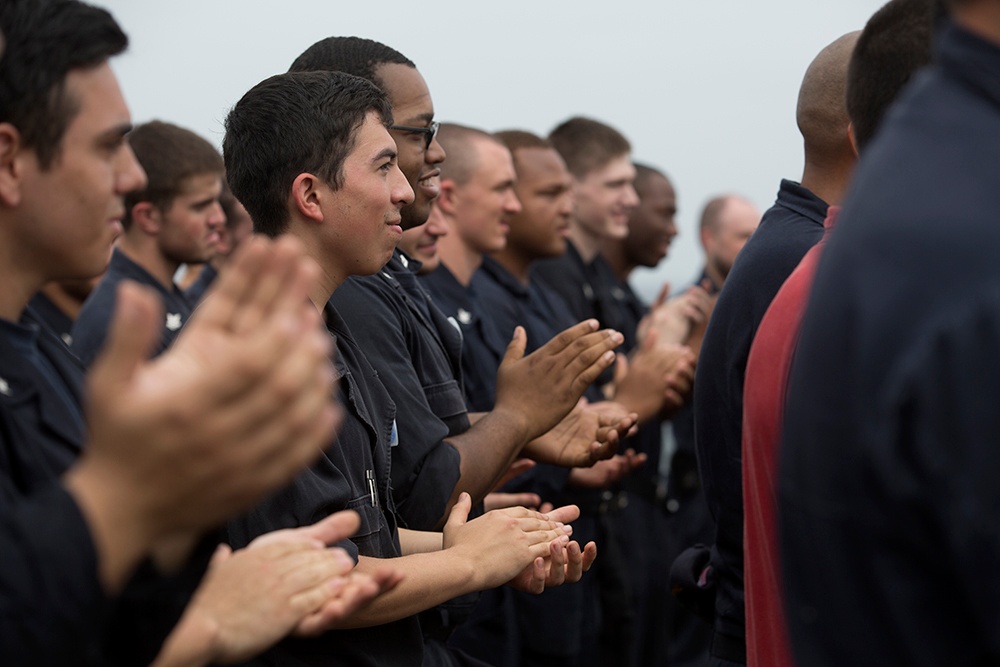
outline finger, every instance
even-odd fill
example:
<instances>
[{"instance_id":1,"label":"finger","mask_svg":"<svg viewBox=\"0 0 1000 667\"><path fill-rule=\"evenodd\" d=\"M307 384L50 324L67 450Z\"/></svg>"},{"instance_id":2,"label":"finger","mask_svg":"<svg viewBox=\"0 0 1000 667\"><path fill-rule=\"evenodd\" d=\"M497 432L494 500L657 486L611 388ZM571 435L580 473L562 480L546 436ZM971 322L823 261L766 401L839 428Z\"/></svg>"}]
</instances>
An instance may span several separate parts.
<instances>
[{"instance_id":1,"label":"finger","mask_svg":"<svg viewBox=\"0 0 1000 667\"><path fill-rule=\"evenodd\" d=\"M565 582L566 545L556 542L550 544L550 550L549 575L546 580L546 586L560 586ZM569 544L576 544L573 541Z\"/></svg>"},{"instance_id":2,"label":"finger","mask_svg":"<svg viewBox=\"0 0 1000 667\"><path fill-rule=\"evenodd\" d=\"M629 365L627 356L624 354L616 354L615 369L613 379L614 385L617 386L622 382L627 375Z\"/></svg>"},{"instance_id":3,"label":"finger","mask_svg":"<svg viewBox=\"0 0 1000 667\"><path fill-rule=\"evenodd\" d=\"M101 386L113 394L117 387L125 385L133 375L140 364L146 361L159 340L162 321L162 304L155 293L130 281L121 283L117 292L117 301L104 348L95 361L87 378L92 386Z\"/></svg>"},{"instance_id":4,"label":"finger","mask_svg":"<svg viewBox=\"0 0 1000 667\"><path fill-rule=\"evenodd\" d=\"M664 282L654 303L651 308L654 309L664 304L668 300L670 292L670 282Z\"/></svg>"},{"instance_id":5,"label":"finger","mask_svg":"<svg viewBox=\"0 0 1000 667\"><path fill-rule=\"evenodd\" d=\"M210 569L221 564L230 558L233 552L230 546L226 544L219 544L216 548L209 562L208 568Z\"/></svg>"},{"instance_id":6,"label":"finger","mask_svg":"<svg viewBox=\"0 0 1000 667\"><path fill-rule=\"evenodd\" d=\"M527 341L526 340L526 332L522 326L516 326L513 336L506 349L501 365L505 365L516 362L523 358Z\"/></svg>"},{"instance_id":7,"label":"finger","mask_svg":"<svg viewBox=\"0 0 1000 667\"><path fill-rule=\"evenodd\" d=\"M539 506L538 511L541 513L549 513L554 509L554 505L550 502L544 502Z\"/></svg>"},{"instance_id":8,"label":"finger","mask_svg":"<svg viewBox=\"0 0 1000 667\"><path fill-rule=\"evenodd\" d=\"M240 246L220 272L212 287L184 329L196 329L202 327L227 329L232 330L238 312L248 300L265 263L273 242L262 237L254 236Z\"/></svg>"},{"instance_id":9,"label":"finger","mask_svg":"<svg viewBox=\"0 0 1000 667\"><path fill-rule=\"evenodd\" d=\"M568 523L576 520L580 515L580 510L578 506L574 505L568 505L550 510L543 515L546 519L563 523Z\"/></svg>"},{"instance_id":10,"label":"finger","mask_svg":"<svg viewBox=\"0 0 1000 667\"><path fill-rule=\"evenodd\" d=\"M572 540L566 548L566 558L565 581L571 583L579 581L582 576L584 564L584 557L578 542Z\"/></svg>"},{"instance_id":11,"label":"finger","mask_svg":"<svg viewBox=\"0 0 1000 667\"><path fill-rule=\"evenodd\" d=\"M597 548L596 543L592 541L587 544L583 552L583 570L584 572L588 571L596 559L597 555Z\"/></svg>"},{"instance_id":12,"label":"finger","mask_svg":"<svg viewBox=\"0 0 1000 667\"><path fill-rule=\"evenodd\" d=\"M597 332L600 323L595 319L588 319L566 329L558 334L541 347L538 351L545 350L544 354L549 354L558 355L583 336Z\"/></svg>"},{"instance_id":13,"label":"finger","mask_svg":"<svg viewBox=\"0 0 1000 667\"><path fill-rule=\"evenodd\" d=\"M444 528L456 528L465 525L468 519L468 515L471 510L471 496L466 492L462 492L458 500L452 508Z\"/></svg>"},{"instance_id":14,"label":"finger","mask_svg":"<svg viewBox=\"0 0 1000 667\"><path fill-rule=\"evenodd\" d=\"M330 545L350 537L357 531L360 524L360 518L356 511L344 510L335 513L311 525L297 530L302 536L315 539L326 545Z\"/></svg>"}]
</instances>

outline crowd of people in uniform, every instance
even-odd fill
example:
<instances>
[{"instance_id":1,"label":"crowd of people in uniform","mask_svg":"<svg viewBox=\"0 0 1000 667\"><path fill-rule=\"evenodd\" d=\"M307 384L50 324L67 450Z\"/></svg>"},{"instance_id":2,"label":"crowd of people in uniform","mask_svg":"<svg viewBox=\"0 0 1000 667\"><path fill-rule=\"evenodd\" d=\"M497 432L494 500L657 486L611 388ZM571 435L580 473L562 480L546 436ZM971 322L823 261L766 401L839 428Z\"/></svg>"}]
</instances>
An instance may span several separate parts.
<instances>
[{"instance_id":1,"label":"crowd of people in uniform","mask_svg":"<svg viewBox=\"0 0 1000 667\"><path fill-rule=\"evenodd\" d=\"M13 665L264 665L727 666L1000 664L994 568L1000 553L996 400L1000 397L1000 272L990 249L1000 247L993 205L1000 194L1000 0L889 0L863 27L824 46L805 71L795 111L805 153L800 178L781 181L775 204L762 215L743 195L723 194L704 204L698 231L706 260L700 277L648 304L629 285L634 269L659 265L676 235L677 191L662 168L633 162L628 138L609 124L584 116L570 117L547 134L437 122L430 92L416 64L392 47L361 37L326 37L246 93L226 116L222 151L189 130L158 119L134 127L109 61L127 48L128 38L108 12L75 0L5 0L0 6L0 261L5 287L0 307L0 662Z\"/></svg>"}]
</instances>

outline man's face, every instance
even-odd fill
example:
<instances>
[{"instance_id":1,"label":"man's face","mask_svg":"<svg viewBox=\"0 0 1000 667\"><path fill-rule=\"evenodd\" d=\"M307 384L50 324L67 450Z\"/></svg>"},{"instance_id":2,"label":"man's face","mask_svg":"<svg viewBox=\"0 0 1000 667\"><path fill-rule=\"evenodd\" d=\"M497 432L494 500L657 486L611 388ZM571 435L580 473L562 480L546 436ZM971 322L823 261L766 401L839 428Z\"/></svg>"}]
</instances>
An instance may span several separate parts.
<instances>
[{"instance_id":1,"label":"man's face","mask_svg":"<svg viewBox=\"0 0 1000 667\"><path fill-rule=\"evenodd\" d=\"M105 271L113 241L121 231L121 219L125 212L123 198L126 193L145 187L146 176L126 140L130 117L116 79L109 66L105 63L97 67L71 71L66 78L66 93L77 102L78 112L68 124L57 157L47 170L42 170L33 149L20 147L14 159L20 163L21 175L17 203L15 240L24 251L26 262L42 271L44 280L94 277ZM17 132L8 126L11 137Z\"/></svg>"},{"instance_id":2,"label":"man's face","mask_svg":"<svg viewBox=\"0 0 1000 667\"><path fill-rule=\"evenodd\" d=\"M761 215L754 205L740 198L735 197L728 199L720 214L717 229L705 233L703 241L705 246L707 261L715 267L723 277L728 276L738 254L753 233L760 221Z\"/></svg>"},{"instance_id":3,"label":"man's face","mask_svg":"<svg viewBox=\"0 0 1000 667\"><path fill-rule=\"evenodd\" d=\"M219 230L219 237L215 245L216 254L223 257L228 257L253 233L252 220L249 214L240 202L234 199L230 206L230 212L231 218L227 217L225 224Z\"/></svg>"},{"instance_id":4,"label":"man's face","mask_svg":"<svg viewBox=\"0 0 1000 667\"><path fill-rule=\"evenodd\" d=\"M438 166L445 158L445 151L436 139L427 147L425 133L402 130L390 130L398 151L398 165L414 193L414 201L402 210L403 228L408 229L423 224L429 215L431 202L439 195ZM403 64L387 63L376 68L376 75L380 80L392 106L394 125L421 128L429 127L434 118L434 109L430 94L424 79L416 69Z\"/></svg>"},{"instance_id":5,"label":"man's face","mask_svg":"<svg viewBox=\"0 0 1000 667\"><path fill-rule=\"evenodd\" d=\"M178 264L205 262L216 253L216 245L220 239L220 231L225 223L225 216L219 201L222 188L221 175L213 173L190 176L183 181L179 193L165 209L155 211L154 215L159 218L160 226L157 240L161 253L170 261Z\"/></svg>"},{"instance_id":6,"label":"man's face","mask_svg":"<svg viewBox=\"0 0 1000 667\"><path fill-rule=\"evenodd\" d=\"M397 164L395 143L376 113L370 112L357 132L354 149L344 160L342 188L332 190L324 207L329 254L336 264L335 271L343 275L369 275L378 271L387 263L402 235L401 220L401 209L413 202L413 192Z\"/></svg>"},{"instance_id":7,"label":"man's face","mask_svg":"<svg viewBox=\"0 0 1000 667\"><path fill-rule=\"evenodd\" d=\"M489 139L475 139L476 165L464 184L452 184L453 191L454 217L453 230L470 250L480 253L495 252L504 248L508 229L507 218L521 211L521 206L514 192L515 172L510 152L505 146Z\"/></svg>"},{"instance_id":8,"label":"man's face","mask_svg":"<svg viewBox=\"0 0 1000 667\"><path fill-rule=\"evenodd\" d=\"M524 148L516 151L515 158L517 173L516 194L522 206L522 212L509 218L510 229L507 241L510 250L522 255L530 261L542 258L561 256L565 251L570 221L573 210L573 198L572 179L559 153L553 148Z\"/></svg>"},{"instance_id":9,"label":"man's face","mask_svg":"<svg viewBox=\"0 0 1000 667\"><path fill-rule=\"evenodd\" d=\"M437 206L432 205L428 219L423 225L404 230L398 247L412 257L423 264L418 275L424 275L435 270L440 263L437 241L448 233L448 226Z\"/></svg>"},{"instance_id":10,"label":"man's face","mask_svg":"<svg viewBox=\"0 0 1000 667\"><path fill-rule=\"evenodd\" d=\"M575 179L575 202L574 219L587 233L597 238L624 238L628 232L628 220L630 212L638 203L638 197L633 186L635 171L628 154L610 160L602 167L592 170L581 179Z\"/></svg>"},{"instance_id":11,"label":"man's face","mask_svg":"<svg viewBox=\"0 0 1000 667\"><path fill-rule=\"evenodd\" d=\"M640 202L630 215L628 228L629 232L624 242L625 252L630 263L640 266L655 267L667 254L670 243L677 234L675 219L677 209L675 191L670 181L661 175L655 173L648 176L639 194Z\"/></svg>"}]
</instances>

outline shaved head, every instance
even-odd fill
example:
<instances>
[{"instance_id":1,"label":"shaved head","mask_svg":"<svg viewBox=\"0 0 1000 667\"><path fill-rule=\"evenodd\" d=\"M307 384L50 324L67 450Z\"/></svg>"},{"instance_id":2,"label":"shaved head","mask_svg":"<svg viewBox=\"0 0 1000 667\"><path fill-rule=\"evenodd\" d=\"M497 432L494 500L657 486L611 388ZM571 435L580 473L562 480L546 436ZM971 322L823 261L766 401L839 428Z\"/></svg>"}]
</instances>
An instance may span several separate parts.
<instances>
[{"instance_id":1,"label":"shaved head","mask_svg":"<svg viewBox=\"0 0 1000 667\"><path fill-rule=\"evenodd\" d=\"M851 152L847 131L849 120L846 105L846 91L849 62L861 31L855 31L842 36L822 50L811 63L804 76L799 93L796 116L797 124L804 139L807 161L825 162Z\"/></svg>"},{"instance_id":2,"label":"shaved head","mask_svg":"<svg viewBox=\"0 0 1000 667\"><path fill-rule=\"evenodd\" d=\"M441 123L438 133L437 139L444 148L448 156L447 160L441 165L441 178L451 180L460 185L465 184L479 165L479 147L482 141L503 145L503 142L485 131L452 123Z\"/></svg>"}]
</instances>

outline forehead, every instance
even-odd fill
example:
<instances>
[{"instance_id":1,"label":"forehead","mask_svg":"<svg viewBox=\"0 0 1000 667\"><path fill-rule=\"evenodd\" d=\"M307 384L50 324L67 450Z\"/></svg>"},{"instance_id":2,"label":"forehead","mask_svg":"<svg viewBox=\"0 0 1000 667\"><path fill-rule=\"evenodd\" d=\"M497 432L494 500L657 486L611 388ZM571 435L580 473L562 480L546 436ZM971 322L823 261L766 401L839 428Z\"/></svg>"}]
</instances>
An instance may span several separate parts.
<instances>
[{"instance_id":1,"label":"forehead","mask_svg":"<svg viewBox=\"0 0 1000 667\"><path fill-rule=\"evenodd\" d=\"M65 82L68 95L77 103L78 110L68 124L66 133L67 139L84 134L88 137L128 126L130 122L130 115L116 77L108 64L105 62L97 66L89 68L72 70L67 74Z\"/></svg>"},{"instance_id":2,"label":"forehead","mask_svg":"<svg viewBox=\"0 0 1000 667\"><path fill-rule=\"evenodd\" d=\"M676 198L675 190L671 182L660 174L652 174L642 183L641 187L637 187L637 192L642 203L648 203L653 205L660 204L667 202L674 202Z\"/></svg>"},{"instance_id":3,"label":"forehead","mask_svg":"<svg viewBox=\"0 0 1000 667\"><path fill-rule=\"evenodd\" d=\"M515 159L519 184L526 185L532 185L540 182L563 181L569 182L570 176L564 161L557 151L553 148L532 147L519 149L515 153Z\"/></svg>"},{"instance_id":4,"label":"forehead","mask_svg":"<svg viewBox=\"0 0 1000 667\"><path fill-rule=\"evenodd\" d=\"M381 82L393 108L394 123L402 125L419 125L422 120L425 124L432 119L434 110L429 90L421 74L414 68L404 64L386 63L375 68L375 74Z\"/></svg>"},{"instance_id":5,"label":"forehead","mask_svg":"<svg viewBox=\"0 0 1000 667\"><path fill-rule=\"evenodd\" d=\"M478 181L482 182L495 180L500 181L513 179L515 175L512 157L509 150L499 142L489 139L478 137L473 140L476 153L476 159L471 176L470 182Z\"/></svg>"},{"instance_id":6,"label":"forehead","mask_svg":"<svg viewBox=\"0 0 1000 667\"><path fill-rule=\"evenodd\" d=\"M744 230L755 228L759 222L761 216L754 205L740 198L729 198L720 214L720 229L727 231L746 231Z\"/></svg>"},{"instance_id":7,"label":"forehead","mask_svg":"<svg viewBox=\"0 0 1000 667\"><path fill-rule=\"evenodd\" d=\"M620 181L627 181L631 182L635 177L635 169L633 165L629 154L626 154L613 158L603 165L587 173L583 180L602 183L612 183Z\"/></svg>"},{"instance_id":8,"label":"forehead","mask_svg":"<svg viewBox=\"0 0 1000 667\"><path fill-rule=\"evenodd\" d=\"M367 162L374 160L386 151L390 151L394 156L396 152L395 143L383 123L379 115L373 111L369 111L365 116L364 120L359 128L355 130L354 145L346 160L354 162L362 161Z\"/></svg>"},{"instance_id":9,"label":"forehead","mask_svg":"<svg viewBox=\"0 0 1000 667\"><path fill-rule=\"evenodd\" d=\"M222 174L217 172L206 172L204 173L196 174L186 177L182 180L178 189L179 195L183 196L188 195L217 194L221 193L222 185Z\"/></svg>"}]
</instances>

